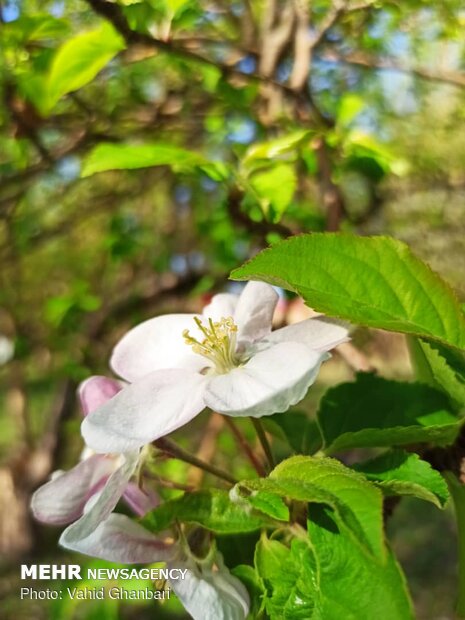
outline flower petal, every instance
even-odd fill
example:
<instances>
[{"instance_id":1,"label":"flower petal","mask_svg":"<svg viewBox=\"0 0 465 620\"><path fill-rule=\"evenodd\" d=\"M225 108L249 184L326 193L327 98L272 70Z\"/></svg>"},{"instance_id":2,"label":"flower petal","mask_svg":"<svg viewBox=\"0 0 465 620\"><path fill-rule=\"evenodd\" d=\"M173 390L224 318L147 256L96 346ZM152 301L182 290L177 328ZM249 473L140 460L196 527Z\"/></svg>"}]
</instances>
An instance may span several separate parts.
<instances>
[{"instance_id":1,"label":"flower petal","mask_svg":"<svg viewBox=\"0 0 465 620\"><path fill-rule=\"evenodd\" d=\"M82 423L81 432L87 444L97 452L127 452L141 447L171 432L187 423L204 408L203 391L206 379L203 375L185 370L177 369L155 371L126 387L111 400L87 416Z\"/></svg>"},{"instance_id":2,"label":"flower petal","mask_svg":"<svg viewBox=\"0 0 465 620\"><path fill-rule=\"evenodd\" d=\"M173 556L174 547L162 541L125 515L111 514L104 522L100 523L88 537L76 540L69 537L70 528L66 529L60 537L60 544L67 549L109 561L121 563L150 563L167 560Z\"/></svg>"},{"instance_id":3,"label":"flower petal","mask_svg":"<svg viewBox=\"0 0 465 620\"><path fill-rule=\"evenodd\" d=\"M215 321L218 321L222 318L234 317L235 312L239 297L236 295L228 293L220 293L212 297L211 301L203 310L203 317L210 318Z\"/></svg>"},{"instance_id":4,"label":"flower petal","mask_svg":"<svg viewBox=\"0 0 465 620\"><path fill-rule=\"evenodd\" d=\"M264 283L251 281L247 283L239 298L234 316L234 320L238 328L238 343L251 343L261 339L268 335L271 331L273 314L278 300L278 295L272 286Z\"/></svg>"},{"instance_id":5,"label":"flower petal","mask_svg":"<svg viewBox=\"0 0 465 620\"><path fill-rule=\"evenodd\" d=\"M142 489L136 484L129 482L123 494L123 498L130 508L137 516L142 517L157 506L160 504L160 498L153 490L149 489L147 492Z\"/></svg>"},{"instance_id":6,"label":"flower petal","mask_svg":"<svg viewBox=\"0 0 465 620\"><path fill-rule=\"evenodd\" d=\"M70 523L81 517L86 503L92 494L108 477L114 471L115 465L114 459L101 455L94 454L68 471L59 475L39 488L33 495L31 501L31 508L35 518L39 521L53 525L61 525Z\"/></svg>"},{"instance_id":7,"label":"flower petal","mask_svg":"<svg viewBox=\"0 0 465 620\"><path fill-rule=\"evenodd\" d=\"M92 376L80 384L78 388L78 393L82 409L84 416L109 400L121 390L123 386L121 383L113 379L102 376Z\"/></svg>"},{"instance_id":8,"label":"flower petal","mask_svg":"<svg viewBox=\"0 0 465 620\"><path fill-rule=\"evenodd\" d=\"M128 381L133 382L158 369L181 368L190 368L194 370L199 370L206 366L205 359L198 355L194 354L190 346L186 344L183 338L183 331L187 329L195 336L197 332L193 314L169 314L148 320L131 329L117 344L114 348L110 362L112 369L120 376Z\"/></svg>"},{"instance_id":9,"label":"flower petal","mask_svg":"<svg viewBox=\"0 0 465 620\"><path fill-rule=\"evenodd\" d=\"M248 416L259 417L285 411L304 397L308 388L315 380L322 362L328 358L327 354L315 352L304 344L287 342L278 344L256 354L242 367L236 368L228 373L210 378L204 397L206 405L220 413L233 416Z\"/></svg>"},{"instance_id":10,"label":"flower petal","mask_svg":"<svg viewBox=\"0 0 465 620\"><path fill-rule=\"evenodd\" d=\"M91 499L84 512L83 516L77 521L68 527L66 531L66 539L70 542L80 540L88 537L98 526L102 522L107 518L116 506L124 491L130 478L135 471L139 458L139 451L119 455L119 465L108 479L100 494Z\"/></svg>"},{"instance_id":11,"label":"flower petal","mask_svg":"<svg viewBox=\"0 0 465 620\"><path fill-rule=\"evenodd\" d=\"M272 344L291 341L302 343L319 352L328 351L340 344L349 340L349 334L350 328L348 324L338 320L326 317L314 317L302 321L279 329L274 331L266 337L266 342Z\"/></svg>"},{"instance_id":12,"label":"flower petal","mask_svg":"<svg viewBox=\"0 0 465 620\"><path fill-rule=\"evenodd\" d=\"M194 620L245 620L249 612L250 599L245 586L235 577L229 571L224 565L221 555L218 553L215 559L216 566L214 570L205 567L200 570L191 559L184 562L177 561L169 564L169 568L184 568L188 571L183 579L170 581L170 585L182 603L186 610Z\"/></svg>"}]
</instances>

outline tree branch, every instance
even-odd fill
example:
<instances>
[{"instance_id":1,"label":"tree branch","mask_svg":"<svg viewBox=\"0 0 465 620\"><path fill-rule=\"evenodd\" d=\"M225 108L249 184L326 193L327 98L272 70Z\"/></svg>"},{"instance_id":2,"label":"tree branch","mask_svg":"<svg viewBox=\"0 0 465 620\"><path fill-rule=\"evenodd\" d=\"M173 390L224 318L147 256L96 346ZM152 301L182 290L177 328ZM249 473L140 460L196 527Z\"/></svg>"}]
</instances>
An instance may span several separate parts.
<instances>
[{"instance_id":1,"label":"tree branch","mask_svg":"<svg viewBox=\"0 0 465 620\"><path fill-rule=\"evenodd\" d=\"M158 39L148 34L136 32L131 29L119 5L102 0L85 0L97 14L108 20L123 37L128 45L139 45L154 49L172 56L214 67L219 70L224 78L238 77L252 83L257 83L270 86L298 102L303 102L302 93L296 92L290 85L278 82L269 74L268 60L265 67L261 67L258 72L245 73L233 66L221 61L204 56L182 46L175 40L164 40ZM282 29L279 30L279 38L274 29L274 36L278 39L273 44L276 48L272 55L267 56L269 60L275 58L278 47L282 52L283 40L289 41L293 23L289 9L285 9L283 19ZM317 123L326 124L318 110L314 109L312 99L308 97L306 102L313 110ZM267 45L271 44L269 39Z\"/></svg>"},{"instance_id":2,"label":"tree branch","mask_svg":"<svg viewBox=\"0 0 465 620\"><path fill-rule=\"evenodd\" d=\"M322 21L318 30L312 39L310 45L312 49L320 45L331 28L333 28L341 16L345 14L368 9L373 8L375 4L375 0L364 0L350 4L345 0L333 0L332 8L327 13Z\"/></svg>"},{"instance_id":3,"label":"tree branch","mask_svg":"<svg viewBox=\"0 0 465 620\"><path fill-rule=\"evenodd\" d=\"M144 33L140 33L131 29L119 5L102 0L86 0L94 12L108 20L123 37L128 45L139 45L151 48L185 60L189 60L217 68L221 72L224 77L239 76L244 79L252 81L272 82L272 81L256 73L246 74L232 66L199 54L177 44L176 40L171 40L165 41ZM285 90L289 90L287 87L276 82L275 84Z\"/></svg>"},{"instance_id":4,"label":"tree branch","mask_svg":"<svg viewBox=\"0 0 465 620\"><path fill-rule=\"evenodd\" d=\"M358 66L366 69L385 70L395 71L408 74L430 81L441 82L460 87L465 87L465 73L458 71L440 71L440 72L423 67L413 67L401 64L395 60L390 58L376 58L360 52L355 52L343 55L334 51L330 51L322 54L318 59L324 62L341 63Z\"/></svg>"},{"instance_id":5,"label":"tree branch","mask_svg":"<svg viewBox=\"0 0 465 620\"><path fill-rule=\"evenodd\" d=\"M318 30L310 42L310 46L312 49L318 46L324 39L329 30L335 25L339 18L344 12L346 8L346 3L339 0L335 0L333 3L332 9L327 13Z\"/></svg>"},{"instance_id":6,"label":"tree branch","mask_svg":"<svg viewBox=\"0 0 465 620\"><path fill-rule=\"evenodd\" d=\"M274 74L277 64L286 45L289 43L293 27L294 19L292 5L287 5L280 11L275 0L269 0L265 9L265 17L263 21L260 46L259 75L266 78L270 78Z\"/></svg>"},{"instance_id":7,"label":"tree branch","mask_svg":"<svg viewBox=\"0 0 465 620\"><path fill-rule=\"evenodd\" d=\"M237 480L227 472L217 467L199 459L176 444L171 440L165 437L153 441L153 444L165 454L199 468L215 476L232 484L236 484Z\"/></svg>"},{"instance_id":8,"label":"tree branch","mask_svg":"<svg viewBox=\"0 0 465 620\"><path fill-rule=\"evenodd\" d=\"M294 8L296 24L294 39L294 59L292 71L290 79L290 85L293 90L300 92L306 84L309 76L311 65L311 41L309 37L309 31L310 13L308 3L301 0L294 0Z\"/></svg>"}]
</instances>

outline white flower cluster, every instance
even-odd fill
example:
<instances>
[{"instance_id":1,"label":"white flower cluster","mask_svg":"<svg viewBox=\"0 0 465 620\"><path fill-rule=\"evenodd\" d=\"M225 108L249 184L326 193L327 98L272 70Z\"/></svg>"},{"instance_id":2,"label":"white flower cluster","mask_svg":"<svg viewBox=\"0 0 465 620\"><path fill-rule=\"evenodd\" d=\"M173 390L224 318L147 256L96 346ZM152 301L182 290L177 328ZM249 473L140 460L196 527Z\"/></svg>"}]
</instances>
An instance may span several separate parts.
<instances>
[{"instance_id":1,"label":"white flower cluster","mask_svg":"<svg viewBox=\"0 0 465 620\"><path fill-rule=\"evenodd\" d=\"M220 554L214 551L203 561L194 558L179 544L165 537L156 537L128 517L112 513L122 496L137 516L142 516L155 507L160 500L154 493L143 490L133 481L141 456L141 449L189 422L206 407L225 415L259 417L285 411L303 398L316 377L322 362L327 359L329 350L348 339L348 326L330 319L317 316L272 332L272 320L278 296L273 287L259 282L249 282L240 296L229 294L216 294L201 315L178 314L161 316L144 322L128 332L116 346L111 359L111 366L123 381L93 376L80 385L79 394L84 416L82 434L87 446L78 465L67 472L55 472L50 481L35 492L31 508L37 520L56 525L68 525L59 540L62 546L91 556L122 563L148 563L164 561L170 566L189 569L185 579L170 583L173 589L193 618L201 620L242 620L248 615L249 599L245 586L225 568Z\"/></svg>"}]
</instances>

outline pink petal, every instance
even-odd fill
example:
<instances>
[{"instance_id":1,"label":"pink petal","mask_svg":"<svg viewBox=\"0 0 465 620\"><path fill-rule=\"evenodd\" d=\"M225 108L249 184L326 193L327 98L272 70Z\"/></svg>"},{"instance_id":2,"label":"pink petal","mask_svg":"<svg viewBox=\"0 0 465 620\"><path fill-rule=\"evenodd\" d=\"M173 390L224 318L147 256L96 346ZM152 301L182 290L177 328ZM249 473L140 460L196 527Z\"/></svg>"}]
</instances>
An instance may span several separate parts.
<instances>
[{"instance_id":1,"label":"pink petal","mask_svg":"<svg viewBox=\"0 0 465 620\"><path fill-rule=\"evenodd\" d=\"M209 380L204 397L206 405L220 413L233 416L248 416L259 417L285 411L291 406L303 399L309 387L315 380L321 364L329 355L314 351L305 345L292 342L275 344L268 349L255 354L245 365L222 375L212 376Z\"/></svg>"},{"instance_id":2,"label":"pink petal","mask_svg":"<svg viewBox=\"0 0 465 620\"><path fill-rule=\"evenodd\" d=\"M253 343L267 336L271 332L273 315L279 296L272 286L264 283L251 281L247 283L239 298L234 316L234 320L238 328L238 343Z\"/></svg>"},{"instance_id":3,"label":"pink petal","mask_svg":"<svg viewBox=\"0 0 465 620\"><path fill-rule=\"evenodd\" d=\"M80 429L87 445L98 452L126 452L137 449L171 432L187 423L204 408L203 393L206 379L203 375L185 370L173 369L156 371L126 387L111 400L85 418Z\"/></svg>"},{"instance_id":4,"label":"pink petal","mask_svg":"<svg viewBox=\"0 0 465 620\"><path fill-rule=\"evenodd\" d=\"M90 412L96 409L114 396L122 389L123 385L119 382L113 379L102 376L92 376L80 384L78 388L78 394L80 399L82 411L85 417Z\"/></svg>"},{"instance_id":5,"label":"pink petal","mask_svg":"<svg viewBox=\"0 0 465 620\"><path fill-rule=\"evenodd\" d=\"M118 455L119 465L114 471L108 479L100 494L94 496L86 507L83 516L77 521L68 527L66 537L70 542L82 539L87 537L96 529L99 524L107 518L116 506L122 495L126 487L128 482L135 470L139 459L139 451Z\"/></svg>"},{"instance_id":6,"label":"pink petal","mask_svg":"<svg viewBox=\"0 0 465 620\"><path fill-rule=\"evenodd\" d=\"M164 561L172 557L175 549L172 545L165 543L126 516L118 514L111 514L108 518L97 526L85 539L76 539L69 536L70 527L64 531L59 541L62 546L77 552L109 561L128 564L135 563L143 564Z\"/></svg>"},{"instance_id":7,"label":"pink petal","mask_svg":"<svg viewBox=\"0 0 465 620\"><path fill-rule=\"evenodd\" d=\"M96 454L79 463L72 469L56 477L41 487L32 495L31 508L35 518L39 521L53 525L60 525L67 524L79 518L83 513L85 505L97 487L101 486L114 470L115 462L113 458Z\"/></svg>"},{"instance_id":8,"label":"pink petal","mask_svg":"<svg viewBox=\"0 0 465 620\"><path fill-rule=\"evenodd\" d=\"M171 314L158 317L145 321L129 331L117 344L113 351L110 364L116 373L129 382L133 382L156 370L175 368L190 368L194 370L201 370L206 364L204 358L193 353L192 348L184 342L183 331L187 329L195 336L196 327L193 314Z\"/></svg>"},{"instance_id":9,"label":"pink petal","mask_svg":"<svg viewBox=\"0 0 465 620\"><path fill-rule=\"evenodd\" d=\"M158 495L153 490L149 489L147 492L139 488L137 484L129 482L123 494L123 498L135 514L140 517L144 516L146 514L159 505L160 499Z\"/></svg>"}]
</instances>

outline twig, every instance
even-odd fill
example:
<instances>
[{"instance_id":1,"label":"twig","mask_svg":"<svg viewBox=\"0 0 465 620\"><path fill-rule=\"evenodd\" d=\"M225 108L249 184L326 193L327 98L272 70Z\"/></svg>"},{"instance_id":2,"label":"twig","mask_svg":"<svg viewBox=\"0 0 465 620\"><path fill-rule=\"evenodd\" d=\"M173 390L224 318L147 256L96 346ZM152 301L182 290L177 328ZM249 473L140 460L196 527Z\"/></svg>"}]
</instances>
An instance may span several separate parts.
<instances>
[{"instance_id":1,"label":"twig","mask_svg":"<svg viewBox=\"0 0 465 620\"><path fill-rule=\"evenodd\" d=\"M153 442L154 445L161 450L172 457L188 463L232 484L236 484L238 481L228 473L223 470L203 461L186 451L170 440L166 438L161 438Z\"/></svg>"},{"instance_id":2,"label":"twig","mask_svg":"<svg viewBox=\"0 0 465 620\"><path fill-rule=\"evenodd\" d=\"M333 4L332 10L328 11L317 32L310 42L310 47L313 48L317 47L324 39L327 33L336 23L346 8L345 3L338 0L336 0Z\"/></svg>"},{"instance_id":3,"label":"twig","mask_svg":"<svg viewBox=\"0 0 465 620\"><path fill-rule=\"evenodd\" d=\"M244 44L248 45L252 44L256 35L256 26L254 17L254 13L252 5L251 0L245 0L243 4L244 6L244 11L243 15L241 19L242 32L242 36Z\"/></svg>"},{"instance_id":4,"label":"twig","mask_svg":"<svg viewBox=\"0 0 465 620\"><path fill-rule=\"evenodd\" d=\"M344 198L339 187L335 183L333 179L333 164L331 156L331 152L326 142L323 138L317 138L313 144L319 167L319 185L323 204L326 214L326 229L329 231L335 231L339 230L342 219L345 214L345 209Z\"/></svg>"},{"instance_id":5,"label":"twig","mask_svg":"<svg viewBox=\"0 0 465 620\"><path fill-rule=\"evenodd\" d=\"M257 473L260 477L266 477L266 472L262 464L255 454L248 442L243 434L234 422L229 416L224 416L225 421L234 435L238 443L248 458L255 469Z\"/></svg>"},{"instance_id":6,"label":"twig","mask_svg":"<svg viewBox=\"0 0 465 620\"><path fill-rule=\"evenodd\" d=\"M294 59L292 71L290 78L290 85L296 92L300 92L304 88L309 76L311 65L311 41L309 37L309 27L310 13L308 3L301 0L294 0L294 9L296 22L294 40Z\"/></svg>"},{"instance_id":7,"label":"twig","mask_svg":"<svg viewBox=\"0 0 465 620\"><path fill-rule=\"evenodd\" d=\"M196 453L196 458L200 459L206 462L212 460L216 450L216 443L217 437L221 430L224 424L224 418L225 417L213 412L204 431L199 448ZM188 484L195 487L199 487L202 481L204 471L198 468L195 468L190 471L188 475Z\"/></svg>"},{"instance_id":8,"label":"twig","mask_svg":"<svg viewBox=\"0 0 465 620\"><path fill-rule=\"evenodd\" d=\"M255 418L251 418L253 424L260 442L268 461L270 467L272 470L275 466L275 462L270 445L266 436L261 420Z\"/></svg>"},{"instance_id":9,"label":"twig","mask_svg":"<svg viewBox=\"0 0 465 620\"><path fill-rule=\"evenodd\" d=\"M267 83L272 82L283 89L292 92L286 86L255 73L247 74L234 67L199 54L179 45L178 42L173 40L167 41L156 38L150 35L132 30L129 25L119 5L103 0L85 0L97 14L108 20L123 37L128 45L141 45L150 48L154 48L160 51L185 60L189 60L206 65L212 66L216 68L222 73L224 77L232 76L236 76L253 81L259 81Z\"/></svg>"},{"instance_id":10,"label":"twig","mask_svg":"<svg viewBox=\"0 0 465 620\"><path fill-rule=\"evenodd\" d=\"M148 471L143 471L143 478L147 478L154 481L161 486L167 488L181 490L189 492L193 492L195 489L195 487L175 482L158 476Z\"/></svg>"},{"instance_id":11,"label":"twig","mask_svg":"<svg viewBox=\"0 0 465 620\"><path fill-rule=\"evenodd\" d=\"M465 87L465 73L460 71L443 71L439 72L423 67L412 67L400 64L396 61L390 58L377 58L358 52L350 53L342 55L334 51L329 51L318 56L319 60L324 62L341 63L358 66L369 69L395 71L408 74L430 81L441 82L461 87Z\"/></svg>"},{"instance_id":12,"label":"twig","mask_svg":"<svg viewBox=\"0 0 465 620\"><path fill-rule=\"evenodd\" d=\"M123 37L128 45L137 45L151 48L178 58L203 64L218 69L224 78L238 77L249 82L266 85L277 90L296 101L302 103L305 99L301 92L296 92L290 85L279 82L268 74L268 67L262 68L257 72L246 73L235 67L195 52L182 46L175 40L165 41L144 33L133 31L130 27L119 5L105 0L85 0L97 14L108 20ZM314 113L316 122L325 126L326 122L317 109L314 108L312 99L307 97L306 102ZM289 9L285 8L283 18L287 30L291 25L290 32L292 32L292 22L288 17ZM280 33L279 40L281 52L281 41L287 32Z\"/></svg>"},{"instance_id":13,"label":"twig","mask_svg":"<svg viewBox=\"0 0 465 620\"><path fill-rule=\"evenodd\" d=\"M291 5L285 5L281 10L275 0L268 0L264 13L265 17L262 24L260 57L259 68L259 75L269 79L273 75L282 54L291 37L294 21L293 9Z\"/></svg>"},{"instance_id":14,"label":"twig","mask_svg":"<svg viewBox=\"0 0 465 620\"><path fill-rule=\"evenodd\" d=\"M322 43L326 35L336 24L341 16L345 14L374 8L375 0L369 0L349 5L345 0L333 0L333 6L327 13L321 23L320 27L315 35L312 39L310 45L312 49L316 47Z\"/></svg>"}]
</instances>

